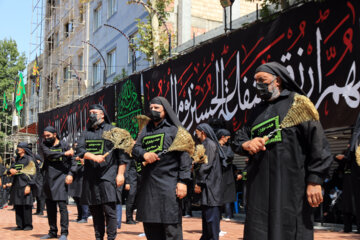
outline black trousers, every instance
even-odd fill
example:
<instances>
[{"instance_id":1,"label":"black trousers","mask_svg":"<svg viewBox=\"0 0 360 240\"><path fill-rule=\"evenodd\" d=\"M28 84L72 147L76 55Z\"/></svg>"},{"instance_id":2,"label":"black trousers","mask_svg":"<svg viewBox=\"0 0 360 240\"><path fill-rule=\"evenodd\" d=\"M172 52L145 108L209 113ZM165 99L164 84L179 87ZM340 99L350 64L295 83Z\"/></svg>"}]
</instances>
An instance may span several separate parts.
<instances>
[{"instance_id":1,"label":"black trousers","mask_svg":"<svg viewBox=\"0 0 360 240\"><path fill-rule=\"evenodd\" d=\"M14 208L15 208L16 220L16 224L19 228L32 227L32 206L30 205L15 205Z\"/></svg>"},{"instance_id":2,"label":"black trousers","mask_svg":"<svg viewBox=\"0 0 360 240\"><path fill-rule=\"evenodd\" d=\"M202 206L202 235L200 239L201 240L217 240L219 239L220 225L220 220L221 214L220 207L219 207Z\"/></svg>"},{"instance_id":3,"label":"black trousers","mask_svg":"<svg viewBox=\"0 0 360 240\"><path fill-rule=\"evenodd\" d=\"M36 212L38 213L42 213L44 211L45 203L45 198L43 197L36 197L37 205L37 207Z\"/></svg>"},{"instance_id":4,"label":"black trousers","mask_svg":"<svg viewBox=\"0 0 360 240\"><path fill-rule=\"evenodd\" d=\"M356 222L357 230L360 231L360 188L359 190L360 180L356 174L357 173L353 174L354 170L352 173L351 178L352 176L352 187L354 198L354 203L356 218Z\"/></svg>"},{"instance_id":5,"label":"black trousers","mask_svg":"<svg viewBox=\"0 0 360 240\"><path fill-rule=\"evenodd\" d=\"M78 197L73 197L74 200L76 204L78 213L77 220L81 220L83 215L83 209L80 203L80 198Z\"/></svg>"},{"instance_id":6,"label":"black trousers","mask_svg":"<svg viewBox=\"0 0 360 240\"><path fill-rule=\"evenodd\" d=\"M50 227L49 234L56 236L58 231L57 224L57 205L59 206L60 214L61 235L68 235L68 231L69 219L68 214L67 205L66 201L55 201L48 199L46 199L46 205L48 218L48 222Z\"/></svg>"},{"instance_id":7,"label":"black trousers","mask_svg":"<svg viewBox=\"0 0 360 240\"><path fill-rule=\"evenodd\" d=\"M106 221L107 240L115 240L117 233L117 221L116 208L116 204L117 203L113 202L111 203L107 203L99 205L90 205L89 208L93 218L93 225L94 227L96 240L101 240L104 238L105 230L105 219Z\"/></svg>"},{"instance_id":8,"label":"black trousers","mask_svg":"<svg viewBox=\"0 0 360 240\"><path fill-rule=\"evenodd\" d=\"M152 223L143 223L145 235L146 235L147 240L181 240L183 239L182 230L182 225L181 223L177 224L172 224Z\"/></svg>"},{"instance_id":9,"label":"black trousers","mask_svg":"<svg viewBox=\"0 0 360 240\"><path fill-rule=\"evenodd\" d=\"M133 211L135 206L136 188L136 183L135 185L131 185L130 190L131 191L128 191L126 199L126 221L134 220L133 219Z\"/></svg>"},{"instance_id":10,"label":"black trousers","mask_svg":"<svg viewBox=\"0 0 360 240\"><path fill-rule=\"evenodd\" d=\"M4 205L8 205L9 203L9 190L7 187L3 193L4 203Z\"/></svg>"}]
</instances>

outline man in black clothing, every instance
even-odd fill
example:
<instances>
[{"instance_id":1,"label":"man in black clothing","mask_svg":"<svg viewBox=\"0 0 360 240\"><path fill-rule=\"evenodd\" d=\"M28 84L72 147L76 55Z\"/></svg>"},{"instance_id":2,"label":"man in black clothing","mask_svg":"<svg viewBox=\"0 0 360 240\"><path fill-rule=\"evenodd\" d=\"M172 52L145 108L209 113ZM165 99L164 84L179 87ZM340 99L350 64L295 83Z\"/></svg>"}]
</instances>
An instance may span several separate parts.
<instances>
[{"instance_id":1,"label":"man in black clothing","mask_svg":"<svg viewBox=\"0 0 360 240\"><path fill-rule=\"evenodd\" d=\"M182 234L182 212L180 199L184 198L187 193L186 182L190 180L190 173L192 160L187 152L172 152L162 153L169 148L173 141L181 124L167 100L162 97L156 97L150 101L151 120L141 132L134 146L132 153L134 157L140 161L146 161L147 164L141 172L141 178L140 187L137 197L137 220L143 222L144 229L147 239L152 240L178 240L183 239Z\"/></svg>"},{"instance_id":2,"label":"man in black clothing","mask_svg":"<svg viewBox=\"0 0 360 240\"><path fill-rule=\"evenodd\" d=\"M3 176L5 175L4 172L6 170L4 165L3 164L1 156L0 159L0 209L4 208L3 207L4 199L4 194L3 194L5 189L3 187L4 178Z\"/></svg>"},{"instance_id":3,"label":"man in black clothing","mask_svg":"<svg viewBox=\"0 0 360 240\"><path fill-rule=\"evenodd\" d=\"M255 77L257 94L263 101L254 109L245 126L236 133L233 143L233 149L236 153L248 156L250 161L247 170L247 196L246 217L244 235L244 240L302 240L313 239L313 208L318 206L323 201L321 185L332 162L329 146L326 140L322 126L318 120L305 121L295 126L278 130L282 121L295 101L300 102L296 99L306 99L305 94L291 77L286 68L278 63L270 62L260 66L256 69ZM262 137L269 137L268 142ZM313 111L317 114L316 110L312 105Z\"/></svg>"},{"instance_id":4,"label":"man in black clothing","mask_svg":"<svg viewBox=\"0 0 360 240\"><path fill-rule=\"evenodd\" d=\"M71 185L69 185L69 196L71 196L74 200L77 207L78 215L76 221L78 223L87 223L88 215L89 217L88 210L88 206L80 203L80 200L82 193L83 176L84 170L84 160L79 157L76 151L77 142L74 143L75 150L76 170L73 181Z\"/></svg>"},{"instance_id":5,"label":"man in black clothing","mask_svg":"<svg viewBox=\"0 0 360 240\"><path fill-rule=\"evenodd\" d=\"M137 174L136 170L135 161L130 161L132 162L127 165L127 169L125 175L125 183L124 190L126 194L126 224L136 224L136 223L133 218L133 212L135 205L135 198L137 191Z\"/></svg>"},{"instance_id":6,"label":"man in black clothing","mask_svg":"<svg viewBox=\"0 0 360 240\"><path fill-rule=\"evenodd\" d=\"M2 179L2 202L0 205L0 209L9 207L8 206L9 198L9 194L11 186L10 184L12 183L12 177L6 174L3 174ZM8 170L11 167L8 165L9 164L5 165L5 169L4 172Z\"/></svg>"},{"instance_id":7,"label":"man in black clothing","mask_svg":"<svg viewBox=\"0 0 360 240\"><path fill-rule=\"evenodd\" d=\"M223 194L224 190L222 186L222 162L226 161L226 156L219 144L216 136L212 128L206 122L201 124L196 127L196 133L197 137L205 147L205 153L208 159L208 164L202 164L196 173L196 177L195 181L196 183L194 191L198 194L201 194L200 200L202 209L202 233L201 240L219 240L221 212L220 208L223 204Z\"/></svg>"},{"instance_id":8,"label":"man in black clothing","mask_svg":"<svg viewBox=\"0 0 360 240\"><path fill-rule=\"evenodd\" d=\"M33 230L32 221L32 205L33 201L31 191L31 185L33 185L35 175L29 175L18 172L27 166L34 161L34 157L31 151L28 147L28 143L22 142L17 145L16 155L17 156L15 161L7 172L8 175L14 176L10 196L15 209L17 227L12 230Z\"/></svg>"},{"instance_id":9,"label":"man in black clothing","mask_svg":"<svg viewBox=\"0 0 360 240\"><path fill-rule=\"evenodd\" d=\"M344 232L352 232L353 216L356 216L356 221L357 233L360 233L360 188L359 190L360 182L360 168L359 161L356 157L356 153L360 143L360 114L358 114L357 120L355 124L353 129L352 134L349 145L344 155L337 155L336 158L341 161L344 169L343 188L342 198L343 198L343 209L344 228Z\"/></svg>"},{"instance_id":10,"label":"man in black clothing","mask_svg":"<svg viewBox=\"0 0 360 240\"><path fill-rule=\"evenodd\" d=\"M84 166L83 185L81 200L81 204L89 205L90 211L93 217L93 222L96 240L103 240L105 232L105 221L108 240L113 240L116 238L117 222L116 208L117 196L116 188L124 184L124 173L126 168L126 164L129 160L129 156L119 149L112 150L106 158L104 154L112 149L113 143L107 140L102 137L104 131L110 131L113 127L103 105L90 105L89 112L90 113L88 130L82 133L78 142L77 151L78 156L85 160Z\"/></svg>"},{"instance_id":11,"label":"man in black clothing","mask_svg":"<svg viewBox=\"0 0 360 240\"><path fill-rule=\"evenodd\" d=\"M68 233L68 223L69 223L67 207L68 195L68 184L71 184L73 180L73 175L76 170L75 162L72 158L74 152L66 142L59 140L59 136L54 127L48 125L44 130L43 135L44 139L40 146L40 150L44 160L44 192L46 196L46 205L48 221L50 228L49 233L40 238L45 239L56 238L58 229L57 226L57 206L59 206L60 212L61 235L59 239L66 240Z\"/></svg>"},{"instance_id":12,"label":"man in black clothing","mask_svg":"<svg viewBox=\"0 0 360 240\"><path fill-rule=\"evenodd\" d=\"M35 154L36 175L35 179L34 190L33 192L36 199L37 204L36 213L33 215L44 215L43 210L44 212L45 202L45 195L43 189L43 183L44 179L43 172L43 159L37 154Z\"/></svg>"},{"instance_id":13,"label":"man in black clothing","mask_svg":"<svg viewBox=\"0 0 360 240\"><path fill-rule=\"evenodd\" d=\"M233 204L236 200L236 190L234 173L233 164L234 154L231 148L227 143L231 137L231 132L226 129L219 129L216 133L217 138L220 146L223 150L226 155L226 160L222 164L222 174L223 178L222 180L224 192L223 195L223 200L225 211L225 216L224 220L229 221L233 216L232 209Z\"/></svg>"}]
</instances>

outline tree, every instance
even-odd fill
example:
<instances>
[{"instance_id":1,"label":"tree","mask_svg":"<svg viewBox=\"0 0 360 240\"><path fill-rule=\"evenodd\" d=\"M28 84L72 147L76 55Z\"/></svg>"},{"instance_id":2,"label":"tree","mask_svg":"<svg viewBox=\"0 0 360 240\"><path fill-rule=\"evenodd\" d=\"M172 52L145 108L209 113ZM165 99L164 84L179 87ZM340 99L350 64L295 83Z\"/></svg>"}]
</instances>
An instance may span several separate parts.
<instances>
[{"instance_id":1,"label":"tree","mask_svg":"<svg viewBox=\"0 0 360 240\"><path fill-rule=\"evenodd\" d=\"M325 1L323 0L263 0L263 1L261 4L261 16L264 17L268 17L278 10L284 10L290 7L291 6L301 2L318 1ZM250 1L252 0L247 0Z\"/></svg>"},{"instance_id":2,"label":"tree","mask_svg":"<svg viewBox=\"0 0 360 240\"><path fill-rule=\"evenodd\" d=\"M135 19L138 23L138 36L134 37L135 42L132 47L134 47L137 51L141 51L146 55L146 59L150 62L153 60L155 64L156 64L163 60L168 56L169 52L168 48L169 46L169 36L170 32L166 25L166 21L169 15L169 14L166 10L167 6L173 1L171 0L148 0L145 2L142 0L131 0L127 3L132 4L139 4L143 6L149 14L144 21L140 19Z\"/></svg>"},{"instance_id":3,"label":"tree","mask_svg":"<svg viewBox=\"0 0 360 240\"><path fill-rule=\"evenodd\" d=\"M26 66L25 65L26 58L24 53L20 54L18 51L16 42L12 39L8 40L6 39L4 40L0 40L0 95L4 97L4 93L6 94L8 107L10 106L7 111L0 111L0 153L3 153L5 149L5 144L4 137L11 134L11 130L12 116L11 111L14 107L12 101L15 89L15 84L18 77L18 73L24 70ZM3 99L1 99L1 103L3 103Z\"/></svg>"}]
</instances>

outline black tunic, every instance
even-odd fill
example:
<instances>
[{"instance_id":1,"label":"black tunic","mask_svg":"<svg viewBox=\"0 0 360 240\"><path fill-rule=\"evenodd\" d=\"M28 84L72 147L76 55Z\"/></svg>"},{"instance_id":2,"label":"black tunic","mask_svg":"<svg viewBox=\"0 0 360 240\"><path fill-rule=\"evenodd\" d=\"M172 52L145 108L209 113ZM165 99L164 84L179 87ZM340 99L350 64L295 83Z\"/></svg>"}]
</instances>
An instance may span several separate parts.
<instances>
[{"instance_id":1,"label":"black tunic","mask_svg":"<svg viewBox=\"0 0 360 240\"><path fill-rule=\"evenodd\" d=\"M60 141L57 145L49 147L42 143L40 144L40 148L44 161L44 166L43 164L44 172L44 191L46 198L55 201L68 201L68 187L65 182L66 175L72 175L75 171L75 166L72 157L65 156L66 151L70 150L70 146L66 143L64 141Z\"/></svg>"},{"instance_id":2,"label":"black tunic","mask_svg":"<svg viewBox=\"0 0 360 240\"><path fill-rule=\"evenodd\" d=\"M101 163L97 163L91 160L85 160L84 169L82 190L81 199L81 204L88 205L98 205L113 202L117 202L118 197L116 191L116 178L118 170L118 165L129 163L129 156L122 151L115 148L106 158L105 161ZM114 126L103 122L95 129L92 128L82 133L78 142L77 151L79 157L83 158L85 153L88 152L98 155L102 155L111 150L113 146L112 142L102 138L103 131L110 131Z\"/></svg>"},{"instance_id":3,"label":"black tunic","mask_svg":"<svg viewBox=\"0 0 360 240\"><path fill-rule=\"evenodd\" d=\"M227 163L228 161L227 167L222 167L222 183L223 183L222 187L224 191L223 196L223 203L231 203L236 201L236 188L235 184L234 171L232 162L234 158L234 154L230 146L226 145L225 144L222 148L227 157Z\"/></svg>"},{"instance_id":4,"label":"black tunic","mask_svg":"<svg viewBox=\"0 0 360 240\"><path fill-rule=\"evenodd\" d=\"M152 223L175 224L181 223L182 214L180 202L176 195L176 186L178 182L185 182L191 180L191 158L187 152L169 152L160 156L160 160L146 166L141 173L141 180L137 196L137 221ZM171 124L165 119L156 127L151 122L142 130L133 149L132 155L140 161L144 161L143 156L146 152L153 152L158 153L169 148L175 138L178 128Z\"/></svg>"},{"instance_id":5,"label":"black tunic","mask_svg":"<svg viewBox=\"0 0 360 240\"><path fill-rule=\"evenodd\" d=\"M34 182L34 189L33 187L34 192L34 196L38 197L39 198L45 197L44 194L43 188L44 178L43 165L44 161L43 160L39 155L35 155L36 174L36 176ZM40 160L40 163L37 162L37 160Z\"/></svg>"},{"instance_id":6,"label":"black tunic","mask_svg":"<svg viewBox=\"0 0 360 240\"><path fill-rule=\"evenodd\" d=\"M136 190L137 182L137 173L136 169L135 160L133 161L130 162L132 163L129 163L126 169L125 178L125 184L129 184L131 187L132 188L134 187Z\"/></svg>"},{"instance_id":7,"label":"black tunic","mask_svg":"<svg viewBox=\"0 0 360 240\"><path fill-rule=\"evenodd\" d=\"M247 180L247 211L244 234L244 240L290 240L313 239L313 224L312 209L308 203L306 196L306 187L308 183L322 184L332 160L328 145L320 121L307 121L296 126L284 129L269 140L265 150L249 157ZM233 144L233 151L244 155L248 154L241 147L242 143L258 136L262 137L279 125L293 103L294 93L284 89L278 99L258 105L254 112L253 117L249 119L247 125L237 132Z\"/></svg>"},{"instance_id":8,"label":"black tunic","mask_svg":"<svg viewBox=\"0 0 360 240\"><path fill-rule=\"evenodd\" d=\"M204 145L206 151L205 152L208 158L208 164L201 164L200 168L196 173L196 184L201 187L201 205L214 207L217 206L221 206L223 203L223 194L224 192L222 180L222 167L218 151L218 147L215 142L208 138L206 138L202 144Z\"/></svg>"},{"instance_id":9,"label":"black tunic","mask_svg":"<svg viewBox=\"0 0 360 240\"><path fill-rule=\"evenodd\" d=\"M32 193L26 195L24 194L25 188L26 186L30 186L34 184L34 176L27 175L20 173L17 174L13 176L12 186L10 192L10 201L15 205L32 205L33 203ZM34 161L34 159L28 155L24 155L23 157L17 157L14 163L13 162L8 172L9 175L10 173L10 169L14 169L18 170L22 169L27 166L30 162L30 161Z\"/></svg>"},{"instance_id":10,"label":"black tunic","mask_svg":"<svg viewBox=\"0 0 360 240\"><path fill-rule=\"evenodd\" d=\"M74 197L80 198L82 193L83 177L84 171L84 167L81 163L79 159L79 161L74 160L75 162L76 167L74 168L76 169L73 177L73 181L72 184L69 185L69 192L68 190L69 196Z\"/></svg>"}]
</instances>

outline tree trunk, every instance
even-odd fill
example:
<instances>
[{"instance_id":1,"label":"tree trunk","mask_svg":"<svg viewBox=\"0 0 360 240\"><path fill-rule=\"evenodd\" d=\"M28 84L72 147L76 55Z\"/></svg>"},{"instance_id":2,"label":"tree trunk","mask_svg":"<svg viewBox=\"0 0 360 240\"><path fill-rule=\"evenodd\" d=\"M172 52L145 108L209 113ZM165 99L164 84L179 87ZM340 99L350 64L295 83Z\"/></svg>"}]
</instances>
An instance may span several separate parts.
<instances>
[{"instance_id":1,"label":"tree trunk","mask_svg":"<svg viewBox=\"0 0 360 240\"><path fill-rule=\"evenodd\" d=\"M153 48L153 55L155 64L159 63L160 61L159 55L160 45L159 26L159 20L157 15L156 12L151 11L150 14L152 30ZM156 10L156 0L152 0L150 1L152 8Z\"/></svg>"}]
</instances>

